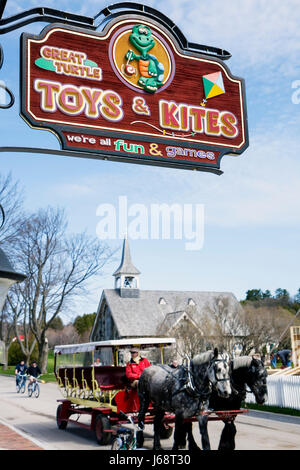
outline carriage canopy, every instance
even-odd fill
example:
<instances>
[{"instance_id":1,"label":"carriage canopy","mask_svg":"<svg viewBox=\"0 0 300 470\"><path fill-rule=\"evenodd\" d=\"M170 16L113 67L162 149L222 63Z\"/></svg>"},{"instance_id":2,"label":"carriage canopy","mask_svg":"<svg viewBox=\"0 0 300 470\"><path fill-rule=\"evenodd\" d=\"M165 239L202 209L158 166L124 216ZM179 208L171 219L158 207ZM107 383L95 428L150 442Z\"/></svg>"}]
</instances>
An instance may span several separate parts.
<instances>
[{"instance_id":1,"label":"carriage canopy","mask_svg":"<svg viewBox=\"0 0 300 470\"><path fill-rule=\"evenodd\" d=\"M139 338L112 340L76 344L64 345L58 345L54 347L55 361L55 367L68 367L93 366L96 359L99 359L102 365L124 366L129 358L128 354L131 347L136 347L148 353L151 349L152 352L148 358L155 362L159 362L163 363L166 359L165 348L175 345L176 341L175 338L149 338Z\"/></svg>"},{"instance_id":2,"label":"carriage canopy","mask_svg":"<svg viewBox=\"0 0 300 470\"><path fill-rule=\"evenodd\" d=\"M158 338L134 338L130 339L110 340L77 344L63 345L59 345L55 346L54 350L54 354L71 354L83 352L91 352L103 348L112 348L117 349L133 347L138 347L141 349L145 349L151 347L170 346L176 343L175 338Z\"/></svg>"}]
</instances>

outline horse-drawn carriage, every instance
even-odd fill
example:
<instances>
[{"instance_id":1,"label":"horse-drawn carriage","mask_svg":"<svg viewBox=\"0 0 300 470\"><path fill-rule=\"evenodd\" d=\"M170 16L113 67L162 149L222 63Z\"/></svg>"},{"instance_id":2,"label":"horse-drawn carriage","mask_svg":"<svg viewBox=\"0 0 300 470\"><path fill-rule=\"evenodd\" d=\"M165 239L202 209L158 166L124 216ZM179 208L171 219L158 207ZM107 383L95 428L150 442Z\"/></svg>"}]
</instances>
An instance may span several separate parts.
<instances>
[{"instance_id":1,"label":"horse-drawn carriage","mask_svg":"<svg viewBox=\"0 0 300 470\"><path fill-rule=\"evenodd\" d=\"M176 342L174 338L136 338L129 340L116 340L93 342L83 344L63 345L55 347L55 373L58 384L64 397L60 402L57 409L57 424L59 429L65 429L70 422L95 432L98 443L102 445L108 445L111 441L117 427L126 423L126 415L131 417L131 421L138 423L141 413L141 406L137 391L131 388L126 377L126 364L129 359L129 351L133 346L138 347L153 365L168 363L175 354L174 347ZM246 411L237 406L234 410L228 407L214 410L203 410L195 416L191 415L184 418L184 423L191 423L199 419L199 414L206 417L206 422L210 420L221 420L225 423L232 423L238 414ZM188 365L178 368L184 371L188 379L183 386L173 394L188 392L185 394L199 402L199 394L197 395L197 385L191 371L197 367L198 356L194 365ZM218 377L219 364L227 361L211 353L209 364L215 383L216 388L227 386L229 379L228 373ZM163 439L171 437L176 419L175 413L165 410L159 428L159 437ZM151 400L146 408L142 408L143 424L155 424L157 413ZM91 419L88 424L80 420L81 416L87 416ZM163 366L163 370L168 370L168 366ZM175 377L175 372L170 375Z\"/></svg>"},{"instance_id":2,"label":"horse-drawn carriage","mask_svg":"<svg viewBox=\"0 0 300 470\"><path fill-rule=\"evenodd\" d=\"M114 426L125 422L124 413L132 415L135 419L139 410L139 400L137 391L130 388L126 374L126 364L129 359L128 352L132 346L138 347L142 352L146 351L151 363L164 363L168 354L167 350L175 344L175 338L137 338L133 340L115 340L56 346L54 350L55 360L54 370L58 384L64 397L60 402L57 409L57 424L59 429L65 429L69 422L94 431L99 444L106 445L111 441ZM172 433L172 428L168 424L174 417L170 414L166 416L161 434L161 438L168 438ZM83 423L78 419L71 419L75 415L90 415L90 424ZM150 406L145 422L152 423L153 419Z\"/></svg>"}]
</instances>

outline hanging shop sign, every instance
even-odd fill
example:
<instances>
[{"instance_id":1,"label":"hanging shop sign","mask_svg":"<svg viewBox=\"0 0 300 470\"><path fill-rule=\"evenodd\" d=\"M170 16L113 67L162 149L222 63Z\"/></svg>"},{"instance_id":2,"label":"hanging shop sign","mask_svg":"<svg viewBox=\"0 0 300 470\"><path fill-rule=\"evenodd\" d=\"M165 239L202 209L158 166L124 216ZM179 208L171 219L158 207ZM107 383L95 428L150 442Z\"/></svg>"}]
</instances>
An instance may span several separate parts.
<instances>
[{"instance_id":1,"label":"hanging shop sign","mask_svg":"<svg viewBox=\"0 0 300 470\"><path fill-rule=\"evenodd\" d=\"M248 147L248 137L244 81L232 75L222 60L182 48L176 38L160 23L141 15L133 15L116 19L108 23L101 33L57 24L45 28L38 37L23 33L21 57L22 82L21 115L32 127L52 131L57 135L62 149L80 152L93 158L104 158L130 162L209 171L220 173L220 160L226 154L240 155Z\"/></svg>"}]
</instances>

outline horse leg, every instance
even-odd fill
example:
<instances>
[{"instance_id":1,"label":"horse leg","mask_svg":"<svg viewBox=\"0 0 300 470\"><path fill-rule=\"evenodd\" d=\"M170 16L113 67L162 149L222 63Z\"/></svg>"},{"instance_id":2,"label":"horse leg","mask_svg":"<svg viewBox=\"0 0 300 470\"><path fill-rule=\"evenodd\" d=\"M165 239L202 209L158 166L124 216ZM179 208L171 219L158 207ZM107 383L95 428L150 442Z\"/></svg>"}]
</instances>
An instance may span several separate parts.
<instances>
[{"instance_id":1,"label":"horse leg","mask_svg":"<svg viewBox=\"0 0 300 470\"><path fill-rule=\"evenodd\" d=\"M177 450L181 448L185 448L186 444L186 440L187 428L183 418L181 415L176 415L175 420L175 421L174 441L172 450Z\"/></svg>"},{"instance_id":2,"label":"horse leg","mask_svg":"<svg viewBox=\"0 0 300 470\"><path fill-rule=\"evenodd\" d=\"M153 450L161 450L160 437L160 433L165 412L163 410L159 409L157 409L155 413L154 424L154 445Z\"/></svg>"},{"instance_id":3,"label":"horse leg","mask_svg":"<svg viewBox=\"0 0 300 470\"><path fill-rule=\"evenodd\" d=\"M140 407L139 409L138 420L138 424L141 429L144 429L145 416L147 412L149 406L150 400L149 396L143 393L144 394L139 394Z\"/></svg>"},{"instance_id":4,"label":"horse leg","mask_svg":"<svg viewBox=\"0 0 300 470\"><path fill-rule=\"evenodd\" d=\"M196 443L196 442L193 436L192 430L192 426L193 426L192 422L186 422L185 424L184 422L185 430L186 434L187 432L189 448L190 451L201 450Z\"/></svg>"},{"instance_id":5,"label":"horse leg","mask_svg":"<svg viewBox=\"0 0 300 470\"><path fill-rule=\"evenodd\" d=\"M235 448L235 443L236 427L233 421L229 422L225 422L225 425L222 432L219 445L218 450L234 450Z\"/></svg>"},{"instance_id":6,"label":"horse leg","mask_svg":"<svg viewBox=\"0 0 300 470\"><path fill-rule=\"evenodd\" d=\"M231 433L230 436L230 450L235 450L235 436L237 431L236 428L234 421L230 422Z\"/></svg>"},{"instance_id":7,"label":"horse leg","mask_svg":"<svg viewBox=\"0 0 300 470\"><path fill-rule=\"evenodd\" d=\"M199 428L201 436L202 448L204 450L211 450L210 443L208 432L208 415L203 415L198 417Z\"/></svg>"}]
</instances>

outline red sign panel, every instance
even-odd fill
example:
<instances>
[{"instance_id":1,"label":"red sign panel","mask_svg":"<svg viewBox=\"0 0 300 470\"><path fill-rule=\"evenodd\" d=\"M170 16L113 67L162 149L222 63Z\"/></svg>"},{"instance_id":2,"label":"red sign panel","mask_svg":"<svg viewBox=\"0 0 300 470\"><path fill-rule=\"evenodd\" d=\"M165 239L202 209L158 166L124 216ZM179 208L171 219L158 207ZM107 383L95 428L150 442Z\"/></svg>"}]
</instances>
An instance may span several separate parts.
<instances>
[{"instance_id":1,"label":"red sign panel","mask_svg":"<svg viewBox=\"0 0 300 470\"><path fill-rule=\"evenodd\" d=\"M181 49L175 37L157 23L144 17L137 16L113 21L101 33L60 25L45 28L39 37L23 34L23 88L21 108L21 115L32 127L52 130L58 137L63 149L82 152L92 157L107 158L133 162L204 170L219 173L221 157L225 154L241 154L248 146L247 120L245 108L244 80L232 76L228 69L221 60Z\"/></svg>"}]
</instances>

